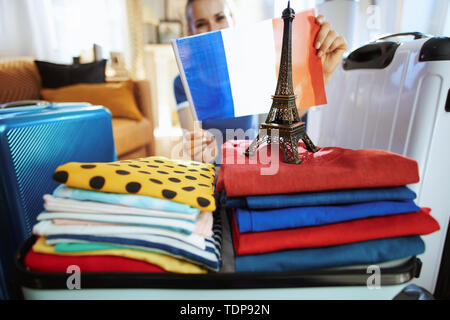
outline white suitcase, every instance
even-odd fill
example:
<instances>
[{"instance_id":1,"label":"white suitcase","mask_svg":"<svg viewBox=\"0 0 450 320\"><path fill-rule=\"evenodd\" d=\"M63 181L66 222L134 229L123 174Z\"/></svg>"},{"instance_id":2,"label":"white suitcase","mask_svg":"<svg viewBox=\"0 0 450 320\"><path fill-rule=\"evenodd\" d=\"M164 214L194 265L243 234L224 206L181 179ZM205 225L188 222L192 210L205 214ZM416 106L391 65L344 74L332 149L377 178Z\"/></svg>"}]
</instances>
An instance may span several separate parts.
<instances>
[{"instance_id":1,"label":"white suitcase","mask_svg":"<svg viewBox=\"0 0 450 320\"><path fill-rule=\"evenodd\" d=\"M410 186L419 195L416 201L418 205L432 208L432 216L437 219L441 227L440 231L425 237L426 251L420 258L423 263L421 277L414 282L434 293L450 215L450 43L450 37L431 38L414 32L414 40L400 42L390 40L404 34L390 36L365 45L349 54L335 73L326 88L328 105L312 108L308 114L308 135L319 146L335 146L356 149L376 148L392 151L415 159L419 163L420 183Z\"/></svg>"}]
</instances>

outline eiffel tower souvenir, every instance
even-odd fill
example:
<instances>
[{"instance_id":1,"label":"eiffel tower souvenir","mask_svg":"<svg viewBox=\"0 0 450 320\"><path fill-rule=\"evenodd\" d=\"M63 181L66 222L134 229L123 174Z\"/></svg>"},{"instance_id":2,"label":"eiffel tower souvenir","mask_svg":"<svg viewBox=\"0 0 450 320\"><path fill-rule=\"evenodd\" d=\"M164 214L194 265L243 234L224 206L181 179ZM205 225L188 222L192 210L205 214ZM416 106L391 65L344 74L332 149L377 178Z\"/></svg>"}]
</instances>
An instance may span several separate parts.
<instances>
[{"instance_id":1,"label":"eiffel tower souvenir","mask_svg":"<svg viewBox=\"0 0 450 320\"><path fill-rule=\"evenodd\" d=\"M301 162L298 151L298 144L299 140L303 140L308 151L317 153L318 149L313 143L307 135L305 123L301 122L296 105L296 96L294 93L292 75L292 23L295 17L295 12L290 6L290 0L288 6L283 12L282 17L284 21L283 40L281 59L277 86L275 94L272 97L273 102L265 123L261 124L258 135L245 152L245 156L253 156L260 145L265 142L269 143L278 143L283 150L284 156L284 162L294 164L300 164Z\"/></svg>"}]
</instances>

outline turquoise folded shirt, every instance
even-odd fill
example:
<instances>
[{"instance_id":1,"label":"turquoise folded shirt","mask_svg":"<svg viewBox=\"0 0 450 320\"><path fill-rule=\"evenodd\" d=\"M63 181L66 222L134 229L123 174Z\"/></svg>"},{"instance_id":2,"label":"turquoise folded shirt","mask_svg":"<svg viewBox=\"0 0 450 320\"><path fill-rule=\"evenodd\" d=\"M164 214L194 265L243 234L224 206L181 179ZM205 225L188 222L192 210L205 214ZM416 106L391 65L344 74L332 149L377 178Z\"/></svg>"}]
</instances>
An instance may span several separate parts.
<instances>
[{"instance_id":1,"label":"turquoise folded shirt","mask_svg":"<svg viewBox=\"0 0 450 320\"><path fill-rule=\"evenodd\" d=\"M420 236L411 236L407 237L389 238L355 243L343 245L308 249L292 250L281 251L264 254L241 256L235 256L235 272L291 272L308 271L329 268L358 265L374 264L384 262L396 260L421 254L425 251L425 245Z\"/></svg>"},{"instance_id":2,"label":"turquoise folded shirt","mask_svg":"<svg viewBox=\"0 0 450 320\"><path fill-rule=\"evenodd\" d=\"M53 191L53 197L75 199L75 200L92 201L120 205L144 209L149 209L181 213L192 214L198 214L200 210L187 205L167 200L141 195L121 194L100 192L67 187L64 185L60 185Z\"/></svg>"},{"instance_id":3,"label":"turquoise folded shirt","mask_svg":"<svg viewBox=\"0 0 450 320\"><path fill-rule=\"evenodd\" d=\"M85 252L102 250L121 249L128 249L127 247L116 245L107 244L99 243L91 243L89 242L85 243L79 242L81 243L73 242L68 242L64 243L56 243L54 246L54 251L58 253L72 253Z\"/></svg>"}]
</instances>

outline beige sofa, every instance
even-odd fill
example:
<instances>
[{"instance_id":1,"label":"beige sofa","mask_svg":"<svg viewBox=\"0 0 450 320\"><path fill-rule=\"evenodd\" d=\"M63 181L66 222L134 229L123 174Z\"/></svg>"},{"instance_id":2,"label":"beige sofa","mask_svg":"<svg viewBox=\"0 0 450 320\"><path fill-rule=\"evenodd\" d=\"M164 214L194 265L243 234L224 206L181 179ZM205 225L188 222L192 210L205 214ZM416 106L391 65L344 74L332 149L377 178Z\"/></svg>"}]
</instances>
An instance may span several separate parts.
<instances>
[{"instance_id":1,"label":"beige sofa","mask_svg":"<svg viewBox=\"0 0 450 320\"><path fill-rule=\"evenodd\" d=\"M137 104L144 117L142 121L113 117L112 122L113 132L116 150L119 160L130 159L154 155L154 121L153 121L149 82L145 80L134 81L134 93ZM25 100L41 100L40 91L42 87L39 72L32 59L28 58L17 58L15 59L0 59L0 104L14 101Z\"/></svg>"}]
</instances>

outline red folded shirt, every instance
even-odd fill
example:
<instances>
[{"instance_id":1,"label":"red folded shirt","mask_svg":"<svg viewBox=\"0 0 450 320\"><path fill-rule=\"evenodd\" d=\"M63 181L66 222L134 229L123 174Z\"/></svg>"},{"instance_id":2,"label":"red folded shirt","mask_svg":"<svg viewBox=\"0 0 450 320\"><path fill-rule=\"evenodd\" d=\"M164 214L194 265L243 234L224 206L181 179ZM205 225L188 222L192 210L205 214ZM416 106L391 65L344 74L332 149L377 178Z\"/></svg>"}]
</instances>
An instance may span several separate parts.
<instances>
[{"instance_id":1,"label":"red folded shirt","mask_svg":"<svg viewBox=\"0 0 450 320\"><path fill-rule=\"evenodd\" d=\"M66 273L68 267L72 265L78 266L82 272L134 272L157 273L161 273L166 272L163 268L143 261L117 256L98 256L94 255L90 256L65 256L50 254L38 253L31 250L25 255L25 265L33 271L42 272L47 272Z\"/></svg>"},{"instance_id":2,"label":"red folded shirt","mask_svg":"<svg viewBox=\"0 0 450 320\"><path fill-rule=\"evenodd\" d=\"M234 247L236 255L245 255L258 254L283 250L331 246L378 239L417 235L422 235L429 234L440 229L438 222L430 215L430 208L422 208L420 211L412 213L362 219L345 222L326 225L283 230L249 233L240 233L233 215L233 237Z\"/></svg>"},{"instance_id":3,"label":"red folded shirt","mask_svg":"<svg viewBox=\"0 0 450 320\"><path fill-rule=\"evenodd\" d=\"M223 163L220 170L216 187L217 191L226 190L227 197L254 195L295 193L333 190L401 186L419 182L418 164L415 160L391 152L373 149L355 150L332 147L321 148L318 152L314 153L307 151L303 143L299 142L299 152L302 160L301 164L287 164L282 161L283 154L279 151L278 168L275 175L265 175L261 170L277 169L276 161L268 162L271 156L270 146L266 145L261 146L253 157L247 158L243 154L251 141L235 140L229 140L222 147ZM259 159L255 164L255 159Z\"/></svg>"}]
</instances>

